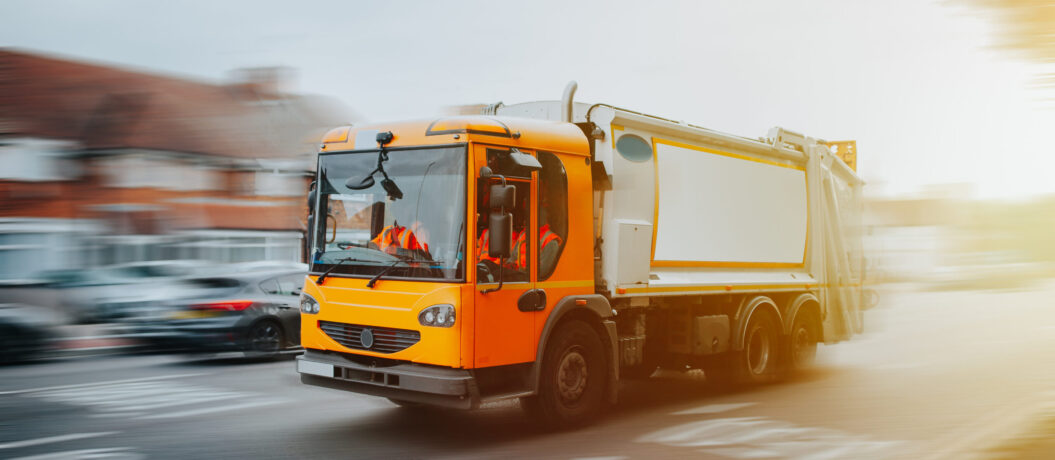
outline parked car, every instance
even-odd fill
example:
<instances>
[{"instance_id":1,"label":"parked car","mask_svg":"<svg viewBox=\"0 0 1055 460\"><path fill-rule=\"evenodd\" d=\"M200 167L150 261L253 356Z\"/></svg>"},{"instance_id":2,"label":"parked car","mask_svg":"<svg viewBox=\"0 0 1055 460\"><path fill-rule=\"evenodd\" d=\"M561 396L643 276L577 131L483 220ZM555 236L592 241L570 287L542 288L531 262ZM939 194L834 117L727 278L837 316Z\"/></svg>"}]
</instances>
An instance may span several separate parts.
<instances>
[{"instance_id":1,"label":"parked car","mask_svg":"<svg viewBox=\"0 0 1055 460\"><path fill-rule=\"evenodd\" d=\"M111 273L93 269L63 269L49 271L37 274L36 279L16 285L6 284L0 294L0 302L28 304L46 309L63 316L66 323L88 323L100 321L96 300L121 292L121 286L128 281L114 277Z\"/></svg>"},{"instance_id":2,"label":"parked car","mask_svg":"<svg viewBox=\"0 0 1055 460\"><path fill-rule=\"evenodd\" d=\"M49 348L53 337L52 328L56 325L57 321L54 314L46 311L39 307L16 304L0 304L0 364L7 364L30 361L38 357Z\"/></svg>"},{"instance_id":3,"label":"parked car","mask_svg":"<svg viewBox=\"0 0 1055 460\"><path fill-rule=\"evenodd\" d=\"M133 299L158 292L162 288L189 276L202 276L213 273L217 265L208 261L186 260L170 260L133 263L87 268L51 270L36 274L37 280L18 286L5 286L2 297L5 302L23 303L48 308L66 316L66 323L93 323L114 321L125 314L115 306Z\"/></svg>"},{"instance_id":4,"label":"parked car","mask_svg":"<svg viewBox=\"0 0 1055 460\"><path fill-rule=\"evenodd\" d=\"M151 316L144 315L128 325L135 336L163 348L173 348L191 351L242 351L269 354L299 347L300 318L299 313L299 294L307 271L300 269L262 270L185 280L192 294L161 307Z\"/></svg>"}]
</instances>

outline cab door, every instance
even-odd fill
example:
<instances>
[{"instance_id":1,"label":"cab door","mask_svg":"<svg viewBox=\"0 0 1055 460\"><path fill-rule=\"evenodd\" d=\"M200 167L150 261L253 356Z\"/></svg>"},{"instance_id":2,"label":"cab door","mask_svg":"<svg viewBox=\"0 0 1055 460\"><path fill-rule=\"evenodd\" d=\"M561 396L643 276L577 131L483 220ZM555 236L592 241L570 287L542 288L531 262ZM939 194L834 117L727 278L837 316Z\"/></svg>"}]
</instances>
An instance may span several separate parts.
<instances>
[{"instance_id":1,"label":"cab door","mask_svg":"<svg viewBox=\"0 0 1055 460\"><path fill-rule=\"evenodd\" d=\"M516 188L516 202L513 211L513 255L505 260L496 260L487 254L487 238L489 185L498 181L494 178L489 181L477 178L477 209L474 236L476 242L474 254L477 287L474 291L474 330L475 336L474 367L486 367L529 362L535 359L533 312L520 311L518 301L524 293L534 288L535 272L531 254L534 244L530 235L535 226L535 183L534 174L509 164L502 158L509 148L490 146L474 146L475 169L477 173L483 165L490 167L494 174L504 175L508 183ZM499 275L503 280L501 289L491 292L484 291L497 288Z\"/></svg>"}]
</instances>

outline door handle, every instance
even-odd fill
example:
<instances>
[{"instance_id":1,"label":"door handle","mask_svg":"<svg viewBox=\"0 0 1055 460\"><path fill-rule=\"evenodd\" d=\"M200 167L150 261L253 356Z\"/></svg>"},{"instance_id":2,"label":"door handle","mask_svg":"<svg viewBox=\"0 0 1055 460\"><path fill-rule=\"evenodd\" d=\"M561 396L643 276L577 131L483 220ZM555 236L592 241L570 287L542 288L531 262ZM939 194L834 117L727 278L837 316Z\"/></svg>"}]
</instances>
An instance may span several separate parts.
<instances>
[{"instance_id":1,"label":"door handle","mask_svg":"<svg viewBox=\"0 0 1055 460\"><path fill-rule=\"evenodd\" d=\"M541 311L546 308L546 294L544 290L540 289L532 289L524 292L519 298L517 302L518 309L523 312Z\"/></svg>"}]
</instances>

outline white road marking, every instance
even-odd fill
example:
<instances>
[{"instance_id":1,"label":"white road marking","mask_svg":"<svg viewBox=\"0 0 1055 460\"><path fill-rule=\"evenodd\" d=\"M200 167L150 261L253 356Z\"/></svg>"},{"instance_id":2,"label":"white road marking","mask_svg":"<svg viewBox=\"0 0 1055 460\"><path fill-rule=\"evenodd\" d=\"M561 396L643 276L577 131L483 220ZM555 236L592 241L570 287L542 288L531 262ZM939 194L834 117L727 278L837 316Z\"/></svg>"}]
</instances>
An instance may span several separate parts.
<instances>
[{"instance_id":1,"label":"white road marking","mask_svg":"<svg viewBox=\"0 0 1055 460\"><path fill-rule=\"evenodd\" d=\"M121 460L140 460L146 457L144 455L134 452L131 447L115 447L113 448L85 449L58 452L14 458L13 460L96 460L100 459Z\"/></svg>"},{"instance_id":2,"label":"white road marking","mask_svg":"<svg viewBox=\"0 0 1055 460\"><path fill-rule=\"evenodd\" d=\"M726 448L717 448L702 450L701 452L718 455L718 456L734 458L746 458L750 459L759 458L779 458L780 454L772 451L750 447L730 447Z\"/></svg>"},{"instance_id":3,"label":"white road marking","mask_svg":"<svg viewBox=\"0 0 1055 460\"><path fill-rule=\"evenodd\" d=\"M170 407L195 403L201 403L218 401L244 397L251 397L255 395L249 393L237 392L220 392L212 394L199 395L189 398L184 395L174 395L150 400L151 404L145 404L131 405L123 407L124 410L133 411L144 411Z\"/></svg>"},{"instance_id":4,"label":"white road marking","mask_svg":"<svg viewBox=\"0 0 1055 460\"><path fill-rule=\"evenodd\" d=\"M56 390L80 388L88 388L98 386L106 386L125 383L150 381L192 377L206 375L205 373L194 373L192 374L180 374L129 379L109 381L67 385L39 388L24 389L20 390L0 391L0 395L22 394Z\"/></svg>"},{"instance_id":5,"label":"white road marking","mask_svg":"<svg viewBox=\"0 0 1055 460\"><path fill-rule=\"evenodd\" d=\"M272 399L215 407L211 407L193 410L179 412L158 414L137 417L141 419L157 419L174 418L194 416L218 412L230 411L256 407L260 407L278 404L286 402L286 400Z\"/></svg>"},{"instance_id":6,"label":"white road marking","mask_svg":"<svg viewBox=\"0 0 1055 460\"><path fill-rule=\"evenodd\" d=\"M123 383L112 383L106 386L66 387L33 392L25 396L52 402L84 406L91 410L91 417L120 417L144 419L171 419L287 402L283 399L266 398L264 394L250 392L232 391L174 381L155 381L131 381ZM220 401L230 401L229 405L215 406Z\"/></svg>"},{"instance_id":7,"label":"white road marking","mask_svg":"<svg viewBox=\"0 0 1055 460\"><path fill-rule=\"evenodd\" d=\"M726 442L714 440L721 439L728 432L735 432L765 423L762 418L751 417L747 418L734 418L707 420L683 424L672 427L640 437L636 442L650 442L678 446L698 446L727 444Z\"/></svg>"},{"instance_id":8,"label":"white road marking","mask_svg":"<svg viewBox=\"0 0 1055 460\"><path fill-rule=\"evenodd\" d=\"M9 442L0 444L0 450L20 448L62 442L83 439L105 436L115 434L120 432L97 432L95 433L77 433L55 436L26 440Z\"/></svg>"},{"instance_id":9,"label":"white road marking","mask_svg":"<svg viewBox=\"0 0 1055 460\"><path fill-rule=\"evenodd\" d=\"M757 403L751 402L749 403L717 404L708 405L672 413L671 415L682 415L705 414L715 414L752 406Z\"/></svg>"},{"instance_id":10,"label":"white road marking","mask_svg":"<svg viewBox=\"0 0 1055 460\"><path fill-rule=\"evenodd\" d=\"M736 458L788 458L804 460L822 460L851 457L856 459L881 458L892 455L892 447L901 443L894 441L877 441L832 429L797 426L787 422L772 420L760 417L710 419L682 424L654 432L638 438L635 442L646 442L678 447L702 448L698 452Z\"/></svg>"}]
</instances>

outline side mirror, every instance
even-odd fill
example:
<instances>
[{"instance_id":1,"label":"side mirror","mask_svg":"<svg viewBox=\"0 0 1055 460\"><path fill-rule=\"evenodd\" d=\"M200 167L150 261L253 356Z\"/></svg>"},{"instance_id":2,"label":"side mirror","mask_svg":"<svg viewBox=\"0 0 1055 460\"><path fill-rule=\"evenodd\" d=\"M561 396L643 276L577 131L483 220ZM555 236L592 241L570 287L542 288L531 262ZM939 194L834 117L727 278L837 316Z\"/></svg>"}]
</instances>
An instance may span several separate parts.
<instances>
[{"instance_id":1,"label":"side mirror","mask_svg":"<svg viewBox=\"0 0 1055 460\"><path fill-rule=\"evenodd\" d=\"M307 207L310 214L314 212L314 208L317 195L316 186L316 182L313 181L309 186L309 191L307 197Z\"/></svg>"},{"instance_id":2,"label":"side mirror","mask_svg":"<svg viewBox=\"0 0 1055 460\"><path fill-rule=\"evenodd\" d=\"M488 251L489 256L503 259L510 256L512 243L512 213L492 211L489 216L489 223L488 230L489 234Z\"/></svg>"}]
</instances>

